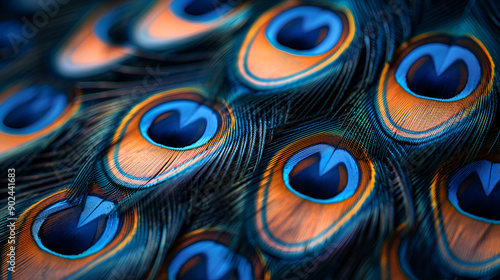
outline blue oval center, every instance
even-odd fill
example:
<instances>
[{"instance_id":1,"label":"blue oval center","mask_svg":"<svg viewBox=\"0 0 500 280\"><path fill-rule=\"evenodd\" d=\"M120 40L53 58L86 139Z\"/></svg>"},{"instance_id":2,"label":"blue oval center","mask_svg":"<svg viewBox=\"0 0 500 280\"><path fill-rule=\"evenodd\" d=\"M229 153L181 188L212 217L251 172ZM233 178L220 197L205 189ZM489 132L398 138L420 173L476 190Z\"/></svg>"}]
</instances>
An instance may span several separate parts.
<instances>
[{"instance_id":1,"label":"blue oval center","mask_svg":"<svg viewBox=\"0 0 500 280\"><path fill-rule=\"evenodd\" d=\"M286 187L296 195L308 200L319 203L333 203L342 201L352 196L358 188L360 177L359 168L357 162L348 151L325 144L318 144L304 149L291 156L286 163L283 170L283 179Z\"/></svg>"},{"instance_id":2,"label":"blue oval center","mask_svg":"<svg viewBox=\"0 0 500 280\"><path fill-rule=\"evenodd\" d=\"M250 262L241 255L233 253L229 248L224 245L211 240L202 240L187 246L175 255L170 264L168 270L169 279L188 280L192 279L209 280L231 280L235 279L242 280L249 280L254 279L254 273Z\"/></svg>"},{"instance_id":3,"label":"blue oval center","mask_svg":"<svg viewBox=\"0 0 500 280\"><path fill-rule=\"evenodd\" d=\"M281 13L271 20L265 32L267 38L273 46L283 51L297 55L310 56L315 56L323 54L329 51L336 46L340 39L343 32L343 24L341 19L337 14L330 10L321 7L313 6L299 6L287 10Z\"/></svg>"},{"instance_id":4,"label":"blue oval center","mask_svg":"<svg viewBox=\"0 0 500 280\"><path fill-rule=\"evenodd\" d=\"M169 149L186 150L199 147L209 142L216 134L219 128L220 118L219 114L211 108L206 105L190 100L177 100L164 103L157 106L145 113L139 124L141 133L150 143Z\"/></svg>"},{"instance_id":5,"label":"blue oval center","mask_svg":"<svg viewBox=\"0 0 500 280\"><path fill-rule=\"evenodd\" d=\"M59 117L65 109L68 102L68 98L66 94L48 85L39 85L26 88L16 93L0 105L0 130L10 134L14 134L21 135L34 133L44 128L49 125Z\"/></svg>"},{"instance_id":6,"label":"blue oval center","mask_svg":"<svg viewBox=\"0 0 500 280\"><path fill-rule=\"evenodd\" d=\"M500 223L500 208L497 206L500 205L500 163L496 163L486 160L479 160L464 167L454 174L449 183L449 191L448 196L450 201L455 208L464 214L475 219L497 224Z\"/></svg>"}]
</instances>

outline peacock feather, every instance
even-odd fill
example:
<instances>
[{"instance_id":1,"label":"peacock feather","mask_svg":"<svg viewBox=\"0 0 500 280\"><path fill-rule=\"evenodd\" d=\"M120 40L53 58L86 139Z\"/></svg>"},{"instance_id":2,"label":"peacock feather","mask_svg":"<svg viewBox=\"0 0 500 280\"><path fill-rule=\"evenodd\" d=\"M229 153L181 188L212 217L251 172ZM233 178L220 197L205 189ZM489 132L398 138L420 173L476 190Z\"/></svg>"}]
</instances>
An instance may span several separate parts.
<instances>
[{"instance_id":1,"label":"peacock feather","mask_svg":"<svg viewBox=\"0 0 500 280\"><path fill-rule=\"evenodd\" d=\"M109 0L105 1L49 0L7 0L0 3L0 187L0 279L123 279L230 280L263 279L500 279L500 161L499 78L495 64L500 63L500 4L494 0L348 0Z\"/></svg>"}]
</instances>

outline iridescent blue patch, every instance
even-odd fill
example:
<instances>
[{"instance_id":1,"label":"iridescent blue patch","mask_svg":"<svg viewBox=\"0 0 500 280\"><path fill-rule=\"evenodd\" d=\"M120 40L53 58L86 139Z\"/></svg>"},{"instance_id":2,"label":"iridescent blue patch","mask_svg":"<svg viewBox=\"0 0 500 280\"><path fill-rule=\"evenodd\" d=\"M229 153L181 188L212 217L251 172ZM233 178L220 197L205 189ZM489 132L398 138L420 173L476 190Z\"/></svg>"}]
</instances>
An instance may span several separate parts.
<instances>
[{"instance_id":1,"label":"iridescent blue patch","mask_svg":"<svg viewBox=\"0 0 500 280\"><path fill-rule=\"evenodd\" d=\"M5 49L7 48L11 49L19 46L15 45L17 44L19 45L27 43L24 38L22 32L23 25L21 21L17 20L8 20L0 22L0 49Z\"/></svg>"},{"instance_id":2,"label":"iridescent blue patch","mask_svg":"<svg viewBox=\"0 0 500 280\"><path fill-rule=\"evenodd\" d=\"M326 53L332 49L339 41L343 31L343 24L341 18L331 10L315 6L299 6L287 10L281 13L271 21L265 32L267 39L271 42L273 46L283 51L297 55L310 56L317 56Z\"/></svg>"},{"instance_id":3,"label":"iridescent blue patch","mask_svg":"<svg viewBox=\"0 0 500 280\"><path fill-rule=\"evenodd\" d=\"M223 0L175 0L171 3L170 7L177 15L188 20L196 22L207 22L215 20L221 17L230 11L235 7L235 1Z\"/></svg>"},{"instance_id":4,"label":"iridescent blue patch","mask_svg":"<svg viewBox=\"0 0 500 280\"><path fill-rule=\"evenodd\" d=\"M42 249L52 254L65 258L73 259L85 257L98 252L111 242L118 230L119 222L118 216L112 212L115 206L114 203L95 196L87 196L83 210L80 205L73 205L66 201L59 202L42 211L37 217L32 226L32 234L38 246Z\"/></svg>"},{"instance_id":5,"label":"iridescent blue patch","mask_svg":"<svg viewBox=\"0 0 500 280\"><path fill-rule=\"evenodd\" d=\"M6 134L23 135L34 133L48 126L60 116L65 109L68 102L68 98L66 94L48 85L36 85L24 89L16 93L0 105L0 130Z\"/></svg>"},{"instance_id":6,"label":"iridescent blue patch","mask_svg":"<svg viewBox=\"0 0 500 280\"><path fill-rule=\"evenodd\" d=\"M124 43L128 41L128 30L126 29L126 25L124 21L130 13L129 12L130 8L126 5L122 5L112 9L108 11L100 17L95 25L94 30L95 34L103 41L111 44L116 43Z\"/></svg>"},{"instance_id":7,"label":"iridescent blue patch","mask_svg":"<svg viewBox=\"0 0 500 280\"><path fill-rule=\"evenodd\" d=\"M463 214L478 220L484 221L489 223L500 224L500 190L500 163L494 163L487 160L481 160L472 163L464 167L454 174L449 183L449 192L448 197L453 206Z\"/></svg>"},{"instance_id":8,"label":"iridescent blue patch","mask_svg":"<svg viewBox=\"0 0 500 280\"><path fill-rule=\"evenodd\" d=\"M293 155L286 163L283 172L283 179L287 188L296 195L308 200L319 203L333 203L342 201L352 196L358 188L360 177L358 165L350 153L343 149L334 147L326 144L319 144L304 149Z\"/></svg>"},{"instance_id":9,"label":"iridescent blue patch","mask_svg":"<svg viewBox=\"0 0 500 280\"><path fill-rule=\"evenodd\" d=\"M216 134L219 128L219 116L212 108L194 101L185 100L167 102L157 106L145 113L141 120L139 125L142 136L151 143L155 145L170 149L187 150L199 147L209 142Z\"/></svg>"},{"instance_id":10,"label":"iridescent blue patch","mask_svg":"<svg viewBox=\"0 0 500 280\"><path fill-rule=\"evenodd\" d=\"M181 250L172 260L168 268L168 278L182 280L196 279L205 280L223 280L227 279L250 280L254 279L252 267L248 260L240 255L232 252L226 246L211 240L203 240L190 245Z\"/></svg>"},{"instance_id":11,"label":"iridescent blue patch","mask_svg":"<svg viewBox=\"0 0 500 280\"><path fill-rule=\"evenodd\" d=\"M420 98L439 101L450 102L459 100L464 98L471 94L479 84L481 79L481 67L477 58L471 51L463 47L441 43L428 43L414 49L406 55L399 65L395 74L395 78L398 83L404 90L413 95ZM414 66L418 63L418 67Z\"/></svg>"}]
</instances>

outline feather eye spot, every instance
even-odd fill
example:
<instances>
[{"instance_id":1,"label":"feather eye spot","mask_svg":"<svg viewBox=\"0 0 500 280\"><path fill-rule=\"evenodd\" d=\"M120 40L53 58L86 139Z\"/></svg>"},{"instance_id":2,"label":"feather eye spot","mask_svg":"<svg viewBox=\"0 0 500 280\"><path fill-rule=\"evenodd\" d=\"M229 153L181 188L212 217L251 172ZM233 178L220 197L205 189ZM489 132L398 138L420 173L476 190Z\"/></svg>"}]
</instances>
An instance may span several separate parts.
<instances>
[{"instance_id":1,"label":"feather eye spot","mask_svg":"<svg viewBox=\"0 0 500 280\"><path fill-rule=\"evenodd\" d=\"M494 163L487 160L479 160L459 170L451 179L449 185L449 192L448 196L451 203L460 211L473 218L484 220L494 223L500 223L500 210L498 206L500 202L500 163Z\"/></svg>"},{"instance_id":2,"label":"feather eye spot","mask_svg":"<svg viewBox=\"0 0 500 280\"><path fill-rule=\"evenodd\" d=\"M343 31L343 23L341 18L332 11L321 7L313 6L298 6L290 9L276 16L269 24L266 30L266 38L277 48L300 55L320 55L326 53L336 45L340 39Z\"/></svg>"},{"instance_id":3,"label":"feather eye spot","mask_svg":"<svg viewBox=\"0 0 500 280\"><path fill-rule=\"evenodd\" d=\"M215 276L215 279L252 279L250 263L241 256L232 254L230 250L226 246L213 241L204 240L188 246L180 251L173 259L169 267L169 275L173 277L169 279L189 280L187 279L210 279L209 275Z\"/></svg>"},{"instance_id":4,"label":"feather eye spot","mask_svg":"<svg viewBox=\"0 0 500 280\"><path fill-rule=\"evenodd\" d=\"M129 46L123 43L128 41L126 28L124 26L124 16L130 12L130 8L126 5L113 6L106 5L93 12L63 44L56 52L53 63L55 68L60 75L70 78L81 78L103 73L114 68L120 63L126 60L133 52Z\"/></svg>"},{"instance_id":5,"label":"feather eye spot","mask_svg":"<svg viewBox=\"0 0 500 280\"><path fill-rule=\"evenodd\" d=\"M324 144L319 144L300 151L291 157L285 165L284 170L284 181L289 190L305 199L320 203L333 203L342 201L352 196L358 187L359 177L357 164L353 157L345 149L340 149Z\"/></svg>"},{"instance_id":6,"label":"feather eye spot","mask_svg":"<svg viewBox=\"0 0 500 280\"><path fill-rule=\"evenodd\" d=\"M231 246L233 238L229 233L216 229L209 229L195 231L181 238L168 256L163 273L167 275L167 279L189 280L190 279L207 279L222 280L226 279L243 280L269 279L269 275L265 269L265 261L256 249L244 244L243 245L244 250L235 251Z\"/></svg>"},{"instance_id":7,"label":"feather eye spot","mask_svg":"<svg viewBox=\"0 0 500 280\"><path fill-rule=\"evenodd\" d=\"M96 21L93 31L97 36L101 40L110 44L110 45L117 44L127 44L129 40L128 37L128 33L126 21L127 17L126 16L130 14L130 8L126 5L122 5L111 9L105 13Z\"/></svg>"},{"instance_id":8,"label":"feather eye spot","mask_svg":"<svg viewBox=\"0 0 500 280\"><path fill-rule=\"evenodd\" d=\"M477 278L485 277L500 269L500 249L497 245L499 241L500 231L500 215L498 209L500 178L500 163L497 154L479 154L475 161L464 166L454 157L443 164L437 172L430 189L431 202L434 225L436 232L436 239L439 255L449 269L459 274ZM474 254L470 254L473 247Z\"/></svg>"},{"instance_id":9,"label":"feather eye spot","mask_svg":"<svg viewBox=\"0 0 500 280\"><path fill-rule=\"evenodd\" d=\"M409 93L421 98L425 98L440 101L454 101L462 99L470 95L479 84L481 77L481 67L477 57L468 49L461 46L451 45L444 43L428 43L417 47L408 53L400 63L395 73L396 80L401 87Z\"/></svg>"},{"instance_id":10,"label":"feather eye spot","mask_svg":"<svg viewBox=\"0 0 500 280\"><path fill-rule=\"evenodd\" d=\"M207 106L190 100L181 100L164 103L147 112L143 117L139 125L143 136L153 144L162 146L173 149L182 149L186 150L198 147L203 145L210 141L215 135L219 129L220 117L216 112Z\"/></svg>"},{"instance_id":11,"label":"feather eye spot","mask_svg":"<svg viewBox=\"0 0 500 280\"><path fill-rule=\"evenodd\" d=\"M0 97L0 144L0 154L11 154L21 150L37 146L39 140L52 134L67 123L80 107L80 101L75 98L79 92L64 90L58 87L47 84L34 84L30 81L27 81L32 85L26 86L20 83L11 86L4 89Z\"/></svg>"},{"instance_id":12,"label":"feather eye spot","mask_svg":"<svg viewBox=\"0 0 500 280\"><path fill-rule=\"evenodd\" d=\"M132 188L147 188L171 178L179 176L202 166L218 153L222 145L224 145L235 123L234 116L230 108L224 103L213 102L207 99L204 92L197 88L181 88L167 91L154 95L135 106L123 119L115 134L112 143L104 160L105 169L113 180L120 185Z\"/></svg>"},{"instance_id":13,"label":"feather eye spot","mask_svg":"<svg viewBox=\"0 0 500 280\"><path fill-rule=\"evenodd\" d=\"M18 278L24 279L41 274L48 279L64 279L83 269L109 259L111 255L121 254L131 246L130 240L136 236L138 224L138 211L135 206L119 213L115 212L116 206L122 199L121 195L105 196L101 186L93 184L89 186L88 195L81 201L69 199L70 188L65 188L49 195L34 203L21 213L17 222L24 225L25 229L18 232L16 236L16 246L22 254L16 254L16 261L29 264L26 268L15 272Z\"/></svg>"},{"instance_id":14,"label":"feather eye spot","mask_svg":"<svg viewBox=\"0 0 500 280\"><path fill-rule=\"evenodd\" d=\"M68 96L64 93L48 85L38 85L28 87L16 93L0 105L0 130L6 133L21 135L29 134L37 132L54 122L64 111L68 102Z\"/></svg>"},{"instance_id":15,"label":"feather eye spot","mask_svg":"<svg viewBox=\"0 0 500 280\"><path fill-rule=\"evenodd\" d=\"M114 207L114 202L106 201L99 197L95 196L88 196L83 208L79 205L73 205L66 201L59 202L47 208L40 213L33 224L33 235L39 247L48 252L61 257L79 258L88 256L100 250L110 243L118 231L120 221L116 214L110 214Z\"/></svg>"},{"instance_id":16,"label":"feather eye spot","mask_svg":"<svg viewBox=\"0 0 500 280\"><path fill-rule=\"evenodd\" d=\"M441 33L426 33L411 39L397 50L392 61L385 66L380 79L375 106L377 115L385 132L396 140L411 143L421 143L453 132L460 128L460 123L465 123L486 100L491 94L494 72L494 65L491 57L482 43L472 36L465 35L456 37Z\"/></svg>"},{"instance_id":17,"label":"feather eye spot","mask_svg":"<svg viewBox=\"0 0 500 280\"><path fill-rule=\"evenodd\" d=\"M174 0L171 4L171 9L179 16L191 21L200 22L206 22L210 21L215 20L232 10L235 6L235 1L223 0Z\"/></svg>"},{"instance_id":18,"label":"feather eye spot","mask_svg":"<svg viewBox=\"0 0 500 280\"><path fill-rule=\"evenodd\" d=\"M131 34L133 43L143 49L154 51L177 51L189 47L198 42L222 31L227 32L240 25L247 17L248 5L244 1L214 0L156 0L154 4L141 15L138 21L134 24L133 29ZM165 26L175 26L175 28L165 28Z\"/></svg>"},{"instance_id":19,"label":"feather eye spot","mask_svg":"<svg viewBox=\"0 0 500 280\"><path fill-rule=\"evenodd\" d=\"M249 223L250 236L254 238L261 249L273 255L285 258L296 258L307 255L319 248L337 240L342 239L348 230L345 225L350 223L369 200L375 184L375 172L373 164L360 145L334 134L326 133L318 133L292 142L277 152L269 162L266 169L259 182L259 188L254 198L253 218Z\"/></svg>"},{"instance_id":20,"label":"feather eye spot","mask_svg":"<svg viewBox=\"0 0 500 280\"><path fill-rule=\"evenodd\" d=\"M322 71L339 58L350 45L353 39L355 30L354 20L350 10L345 7L330 5L313 5L297 1L288 1L269 10L265 13L251 26L244 39L237 54L236 76L248 86L254 89L264 90L290 86L305 81L314 74Z\"/></svg>"}]
</instances>

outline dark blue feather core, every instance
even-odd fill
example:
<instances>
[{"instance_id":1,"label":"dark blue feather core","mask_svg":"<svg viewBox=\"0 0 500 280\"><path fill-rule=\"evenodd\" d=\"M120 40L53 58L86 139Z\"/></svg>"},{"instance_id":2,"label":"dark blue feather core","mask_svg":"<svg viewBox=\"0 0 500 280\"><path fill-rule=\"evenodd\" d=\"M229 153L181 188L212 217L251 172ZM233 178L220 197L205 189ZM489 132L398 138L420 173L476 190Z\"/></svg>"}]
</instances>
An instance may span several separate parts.
<instances>
[{"instance_id":1,"label":"dark blue feather core","mask_svg":"<svg viewBox=\"0 0 500 280\"><path fill-rule=\"evenodd\" d=\"M267 38L273 46L279 49L296 55L315 56L326 53L336 46L340 39L344 27L341 18L333 11L321 7L313 6L299 6L287 10L279 14L270 22L265 34Z\"/></svg>"},{"instance_id":2,"label":"dark blue feather core","mask_svg":"<svg viewBox=\"0 0 500 280\"><path fill-rule=\"evenodd\" d=\"M13 134L29 134L34 133L48 126L60 116L66 108L68 101L68 96L64 93L48 85L39 85L26 88L16 93L0 105L0 130Z\"/></svg>"},{"instance_id":3,"label":"dark blue feather core","mask_svg":"<svg viewBox=\"0 0 500 280\"><path fill-rule=\"evenodd\" d=\"M449 200L459 211L473 218L493 223L500 223L500 196L500 163L494 163L487 160L481 160L470 164L455 173L449 183Z\"/></svg>"},{"instance_id":4,"label":"dark blue feather core","mask_svg":"<svg viewBox=\"0 0 500 280\"><path fill-rule=\"evenodd\" d=\"M471 173L460 185L458 191L458 203L461 209L473 215L482 217L487 219L500 221L500 182L496 184L493 190L488 194L485 193L484 188L477 173Z\"/></svg>"},{"instance_id":5,"label":"dark blue feather core","mask_svg":"<svg viewBox=\"0 0 500 280\"><path fill-rule=\"evenodd\" d=\"M126 16L129 16L131 12L126 5L122 5L112 9L108 11L102 16L99 19L95 25L94 30L95 34L102 40L109 43L114 44L123 44L129 42L128 34L128 30L129 18Z\"/></svg>"},{"instance_id":6,"label":"dark blue feather core","mask_svg":"<svg viewBox=\"0 0 500 280\"><path fill-rule=\"evenodd\" d=\"M208 22L219 18L223 16L233 9L240 1L216 0L174 0L171 4L171 8L178 16L182 17L191 21L202 22Z\"/></svg>"},{"instance_id":7,"label":"dark blue feather core","mask_svg":"<svg viewBox=\"0 0 500 280\"><path fill-rule=\"evenodd\" d=\"M284 166L283 175L283 179L286 187L296 195L308 200L319 203L333 203L342 201L350 197L355 193L359 186L360 176L359 167L354 157L346 150L340 148L336 148L327 144L318 144L301 150L290 157Z\"/></svg>"},{"instance_id":8,"label":"dark blue feather core","mask_svg":"<svg viewBox=\"0 0 500 280\"><path fill-rule=\"evenodd\" d=\"M320 169L319 163L321 158L320 154L316 153L303 160L295 166L290 174L290 180L289 180L291 187L300 193L306 196L318 199L329 199L334 197L342 191L345 187L347 182L346 173L346 168L344 163L339 163L324 174L320 175L319 171Z\"/></svg>"},{"instance_id":9,"label":"dark blue feather core","mask_svg":"<svg viewBox=\"0 0 500 280\"><path fill-rule=\"evenodd\" d=\"M254 279L253 270L250 261L238 254L233 253L227 246L212 240L202 240L189 245L184 248L175 255L168 266L168 279L185 280L195 279L206 280L249 280Z\"/></svg>"},{"instance_id":10,"label":"dark blue feather core","mask_svg":"<svg viewBox=\"0 0 500 280\"><path fill-rule=\"evenodd\" d=\"M300 51L305 50L309 50L315 47L323 41L325 36L329 29L327 25L318 26L318 27L312 30L303 30L304 18L296 18L284 25L277 35L277 41L282 45Z\"/></svg>"},{"instance_id":11,"label":"dark blue feather core","mask_svg":"<svg viewBox=\"0 0 500 280\"><path fill-rule=\"evenodd\" d=\"M464 89L468 74L467 73L467 67L463 61L459 60L456 61L447 68L443 73L439 74L436 73L436 67L432 58L428 56L424 56L411 67L407 75L407 83L409 88L415 93L422 96L440 99L450 99L456 96Z\"/></svg>"},{"instance_id":12,"label":"dark blue feather core","mask_svg":"<svg viewBox=\"0 0 500 280\"><path fill-rule=\"evenodd\" d=\"M39 235L40 239L45 247L50 250L65 255L77 255L82 253L87 250L98 241L104 231L106 224L106 217L100 217L85 225L79 228L77 226L81 213L81 209L77 206L50 215L40 228Z\"/></svg>"},{"instance_id":13,"label":"dark blue feather core","mask_svg":"<svg viewBox=\"0 0 500 280\"><path fill-rule=\"evenodd\" d=\"M220 128L221 120L220 114L212 108L206 105L190 100L174 100L158 105L144 114L139 124L139 128L143 137L151 143L165 148L172 149L186 150L196 148L205 144L212 140Z\"/></svg>"},{"instance_id":14,"label":"dark blue feather core","mask_svg":"<svg viewBox=\"0 0 500 280\"><path fill-rule=\"evenodd\" d=\"M115 206L112 202L108 201L96 196L88 196L85 201L84 205L76 205L72 204L67 201L63 201L56 203L42 211L36 218L31 229L36 242L40 248L50 253L60 257L73 259L85 257L95 253L102 249L112 241L116 234L120 225L120 220L116 214L111 214Z\"/></svg>"},{"instance_id":15,"label":"dark blue feather core","mask_svg":"<svg viewBox=\"0 0 500 280\"><path fill-rule=\"evenodd\" d=\"M409 52L401 61L397 67L395 74L395 79L404 90L411 94L421 98L442 101L454 101L462 99L470 95L477 87L480 83L482 72L481 66L479 60L473 52L465 47L437 42L421 44Z\"/></svg>"},{"instance_id":16,"label":"dark blue feather core","mask_svg":"<svg viewBox=\"0 0 500 280\"><path fill-rule=\"evenodd\" d=\"M147 131L147 132L151 139L157 143L167 146L179 148L191 145L201 138L207 126L207 122L206 119L199 119L183 127L180 126L180 113L176 111L169 111L157 117Z\"/></svg>"}]
</instances>

